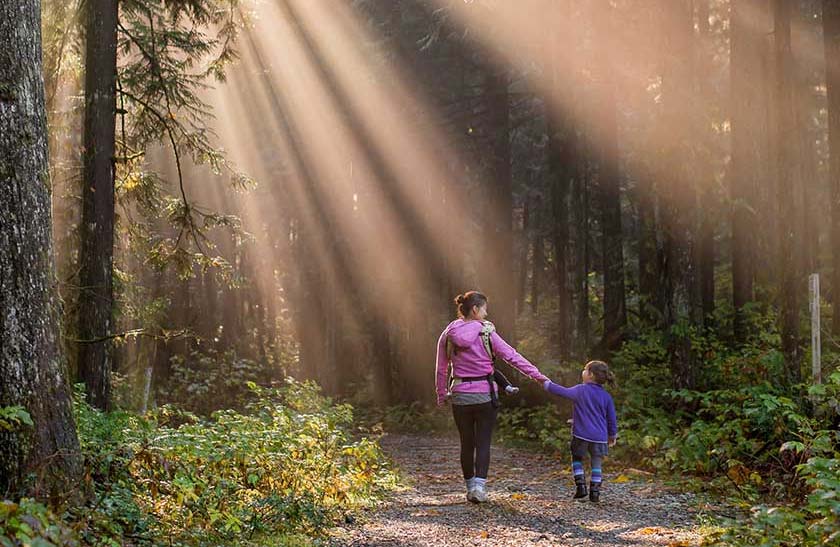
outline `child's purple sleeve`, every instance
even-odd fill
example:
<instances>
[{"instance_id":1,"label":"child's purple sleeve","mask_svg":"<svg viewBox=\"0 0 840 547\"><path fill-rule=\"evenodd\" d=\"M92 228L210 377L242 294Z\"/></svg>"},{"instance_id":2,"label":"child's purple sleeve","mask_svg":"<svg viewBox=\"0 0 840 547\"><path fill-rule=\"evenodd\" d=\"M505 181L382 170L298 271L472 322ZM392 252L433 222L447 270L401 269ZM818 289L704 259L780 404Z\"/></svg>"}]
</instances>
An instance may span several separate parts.
<instances>
[{"instance_id":1,"label":"child's purple sleeve","mask_svg":"<svg viewBox=\"0 0 840 547\"><path fill-rule=\"evenodd\" d=\"M545 375L540 372L537 368L521 355L511 346L495 332L492 332L490 336L491 345L496 355L525 375L539 382L543 382L548 379Z\"/></svg>"},{"instance_id":2,"label":"child's purple sleeve","mask_svg":"<svg viewBox=\"0 0 840 547\"><path fill-rule=\"evenodd\" d=\"M608 437L613 438L617 437L617 424L615 408L613 399L610 396L608 403L607 411L607 415Z\"/></svg>"},{"instance_id":3,"label":"child's purple sleeve","mask_svg":"<svg viewBox=\"0 0 840 547\"><path fill-rule=\"evenodd\" d=\"M576 401L578 396L579 388L580 384L569 388L563 386L550 381L545 381L544 387L547 391L553 394Z\"/></svg>"}]
</instances>

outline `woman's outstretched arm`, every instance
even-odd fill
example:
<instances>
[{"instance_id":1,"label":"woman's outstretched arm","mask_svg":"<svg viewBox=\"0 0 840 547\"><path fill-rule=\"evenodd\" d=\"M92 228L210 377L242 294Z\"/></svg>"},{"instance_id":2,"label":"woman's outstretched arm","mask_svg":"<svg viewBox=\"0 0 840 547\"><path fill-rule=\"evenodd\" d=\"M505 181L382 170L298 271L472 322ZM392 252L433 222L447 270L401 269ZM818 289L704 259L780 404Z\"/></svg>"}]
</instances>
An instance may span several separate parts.
<instances>
[{"instance_id":1,"label":"woman's outstretched arm","mask_svg":"<svg viewBox=\"0 0 840 547\"><path fill-rule=\"evenodd\" d=\"M545 375L540 372L537 368L521 355L511 346L495 332L492 332L490 336L491 343L496 356L502 359L521 372L532 379L541 383L548 379Z\"/></svg>"}]
</instances>

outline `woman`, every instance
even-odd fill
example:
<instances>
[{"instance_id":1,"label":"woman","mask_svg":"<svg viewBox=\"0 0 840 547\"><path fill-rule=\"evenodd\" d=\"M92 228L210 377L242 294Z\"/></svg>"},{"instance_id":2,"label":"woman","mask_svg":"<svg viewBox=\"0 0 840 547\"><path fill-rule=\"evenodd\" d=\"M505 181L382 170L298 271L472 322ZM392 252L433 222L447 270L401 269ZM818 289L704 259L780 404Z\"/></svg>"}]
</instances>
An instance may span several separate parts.
<instances>
[{"instance_id":1,"label":"woman","mask_svg":"<svg viewBox=\"0 0 840 547\"><path fill-rule=\"evenodd\" d=\"M453 416L460 435L461 451L461 464L469 501L478 503L487 501L486 480L489 467L491 438L497 412L497 387L493 379L493 359L488 350L540 384L548 379L537 368L520 355L496 333L491 323L484 320L487 315L487 297L476 291L470 291L455 298L459 317L445 328L439 339L437 347L436 374L437 403L440 407L449 399L452 404ZM450 392L448 384L449 365L451 365L453 378Z\"/></svg>"}]
</instances>

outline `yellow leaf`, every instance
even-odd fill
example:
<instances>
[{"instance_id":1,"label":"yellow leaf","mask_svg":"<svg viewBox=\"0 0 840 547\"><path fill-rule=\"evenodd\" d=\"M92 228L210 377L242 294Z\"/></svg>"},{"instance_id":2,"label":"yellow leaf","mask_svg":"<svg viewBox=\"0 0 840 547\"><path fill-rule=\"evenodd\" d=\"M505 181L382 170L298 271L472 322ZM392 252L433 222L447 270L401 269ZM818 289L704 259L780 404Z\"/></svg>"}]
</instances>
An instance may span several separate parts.
<instances>
[{"instance_id":1,"label":"yellow leaf","mask_svg":"<svg viewBox=\"0 0 840 547\"><path fill-rule=\"evenodd\" d=\"M480 533L480 537L485 539L489 537L489 533L487 531L483 531Z\"/></svg>"},{"instance_id":2,"label":"yellow leaf","mask_svg":"<svg viewBox=\"0 0 840 547\"><path fill-rule=\"evenodd\" d=\"M738 485L744 484L748 479L750 475L751 471L746 467L740 464L736 464L731 466L727 472L727 474L734 483Z\"/></svg>"},{"instance_id":3,"label":"yellow leaf","mask_svg":"<svg viewBox=\"0 0 840 547\"><path fill-rule=\"evenodd\" d=\"M651 535L656 534L660 532L660 529L656 527L646 527L639 530L639 533L643 535Z\"/></svg>"},{"instance_id":4,"label":"yellow leaf","mask_svg":"<svg viewBox=\"0 0 840 547\"><path fill-rule=\"evenodd\" d=\"M526 498L526 495L522 493L515 493L511 495L511 499L518 501Z\"/></svg>"},{"instance_id":5,"label":"yellow leaf","mask_svg":"<svg viewBox=\"0 0 840 547\"><path fill-rule=\"evenodd\" d=\"M622 474L620 474L620 475L611 481L614 483L626 483L631 481L632 480L629 476Z\"/></svg>"}]
</instances>

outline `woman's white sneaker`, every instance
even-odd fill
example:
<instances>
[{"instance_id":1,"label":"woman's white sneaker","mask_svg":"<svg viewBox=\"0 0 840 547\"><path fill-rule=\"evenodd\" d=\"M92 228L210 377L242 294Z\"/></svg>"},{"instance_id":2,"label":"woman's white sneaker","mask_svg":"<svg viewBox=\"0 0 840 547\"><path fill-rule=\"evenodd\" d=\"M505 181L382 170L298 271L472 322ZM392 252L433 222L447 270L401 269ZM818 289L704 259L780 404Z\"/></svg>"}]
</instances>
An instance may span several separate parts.
<instances>
[{"instance_id":1,"label":"woman's white sneaker","mask_svg":"<svg viewBox=\"0 0 840 547\"><path fill-rule=\"evenodd\" d=\"M482 484L476 484L475 488L472 491L472 501L476 503L482 503L487 502L488 498L486 487Z\"/></svg>"}]
</instances>

